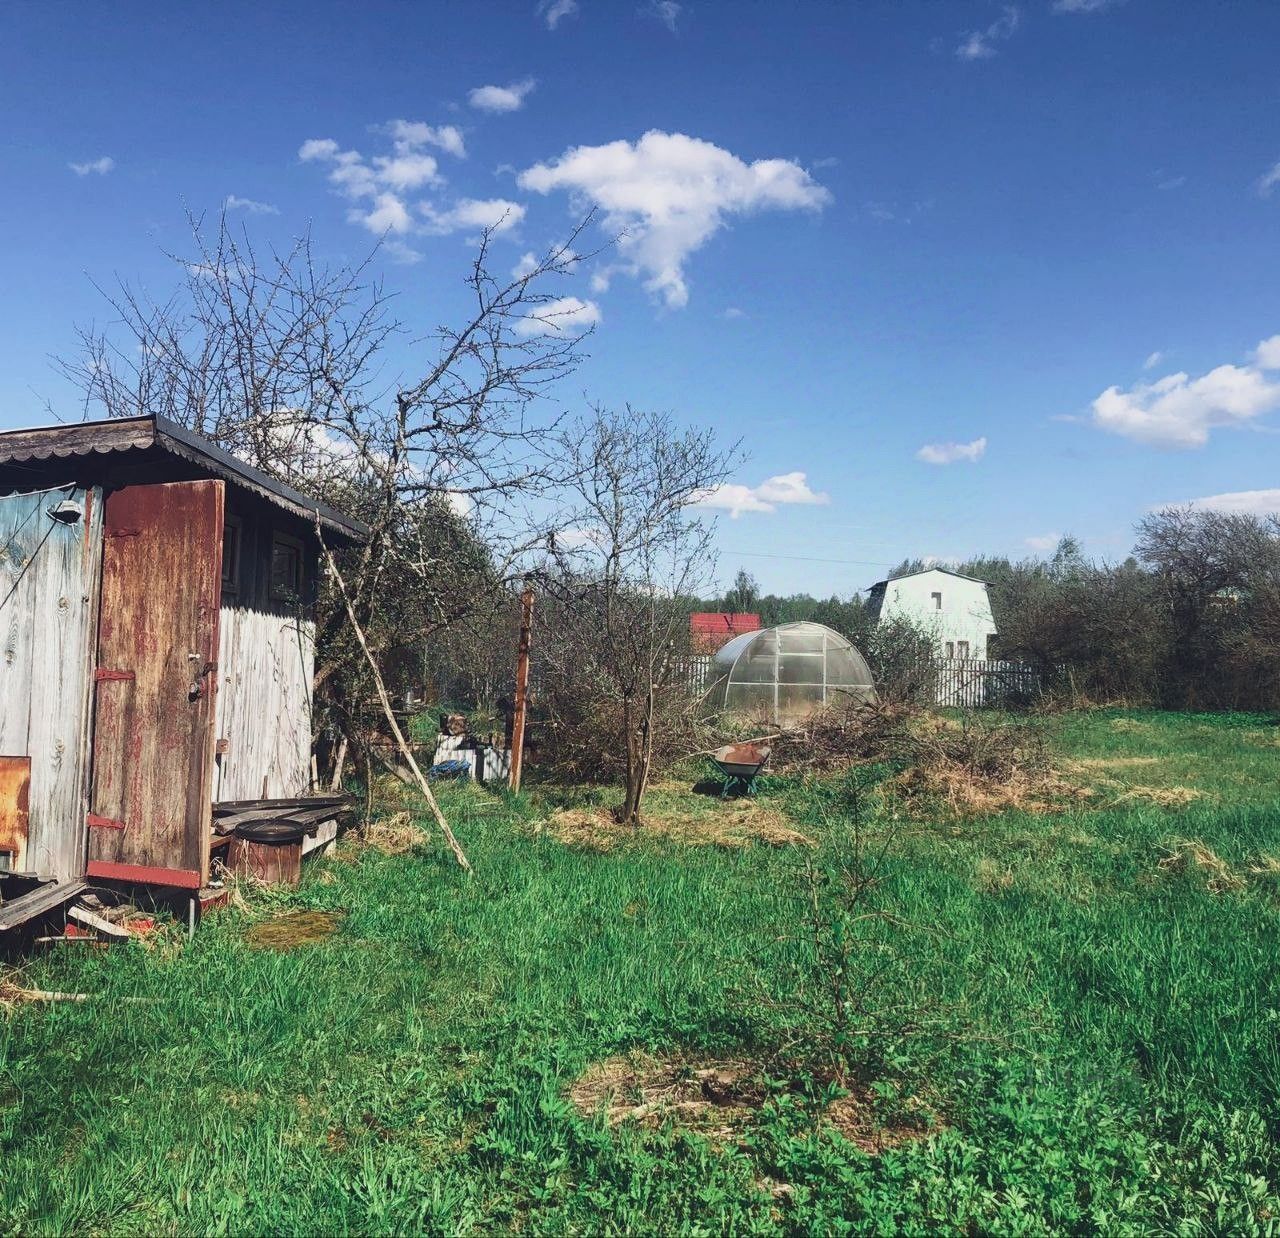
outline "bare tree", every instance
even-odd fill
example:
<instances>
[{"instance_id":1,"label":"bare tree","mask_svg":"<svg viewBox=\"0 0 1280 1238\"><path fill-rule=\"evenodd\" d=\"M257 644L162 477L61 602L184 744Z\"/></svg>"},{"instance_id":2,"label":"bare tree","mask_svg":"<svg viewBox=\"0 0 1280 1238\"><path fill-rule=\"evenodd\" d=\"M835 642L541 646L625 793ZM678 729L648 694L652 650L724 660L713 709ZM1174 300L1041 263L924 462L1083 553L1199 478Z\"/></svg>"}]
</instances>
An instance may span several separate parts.
<instances>
[{"instance_id":1,"label":"bare tree","mask_svg":"<svg viewBox=\"0 0 1280 1238\"><path fill-rule=\"evenodd\" d=\"M597 407L590 418L559 437L578 507L572 525L549 539L543 577L546 592L561 603L543 626L543 647L547 657L615 713L613 740L623 754L625 796L617 815L623 824L638 824L662 723L660 699L672 686L680 654L687 648L689 600L713 569L709 527L691 511L699 498L725 479L736 453L717 450L711 432L677 428L669 416L626 407L622 413Z\"/></svg>"},{"instance_id":2,"label":"bare tree","mask_svg":"<svg viewBox=\"0 0 1280 1238\"><path fill-rule=\"evenodd\" d=\"M587 221L525 269L503 278L492 273L490 230L483 235L465 281L471 303L462 320L413 336L395 314L393 301L372 274L371 260L329 268L317 260L307 235L285 251L261 250L221 214L211 226L193 215L191 253L171 255L181 276L173 295L157 301L123 281L104 293L114 318L108 329L82 329L78 354L60 365L84 396L86 409L114 417L158 413L205 435L260 468L365 520L373 531L367 543L341 561L348 599L330 593L321 609L317 687L327 689L354 741L356 705L370 698L363 652L349 639L347 601L376 655L410 630L421 640L490 604L555 521L545 496L565 478L556 435L561 413L546 397L579 362L586 333L558 308L556 284L584 259L573 248Z\"/></svg>"}]
</instances>

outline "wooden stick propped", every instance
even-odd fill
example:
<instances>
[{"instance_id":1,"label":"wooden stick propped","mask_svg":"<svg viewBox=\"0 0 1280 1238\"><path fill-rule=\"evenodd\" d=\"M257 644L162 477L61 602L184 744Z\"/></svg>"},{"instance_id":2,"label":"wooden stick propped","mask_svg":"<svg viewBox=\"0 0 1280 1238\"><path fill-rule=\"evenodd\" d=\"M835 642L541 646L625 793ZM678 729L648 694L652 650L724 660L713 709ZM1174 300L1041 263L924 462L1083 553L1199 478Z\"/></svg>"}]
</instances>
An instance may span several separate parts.
<instances>
[{"instance_id":1,"label":"wooden stick propped","mask_svg":"<svg viewBox=\"0 0 1280 1238\"><path fill-rule=\"evenodd\" d=\"M362 627L357 617L343 578L332 553L324 540L319 522L317 517L316 531L329 568L342 597L350 624L372 673L380 703L399 750L414 777L415 781L456 860L465 871L472 871L470 864L441 810L412 752L396 719L380 668L368 644Z\"/></svg>"}]
</instances>

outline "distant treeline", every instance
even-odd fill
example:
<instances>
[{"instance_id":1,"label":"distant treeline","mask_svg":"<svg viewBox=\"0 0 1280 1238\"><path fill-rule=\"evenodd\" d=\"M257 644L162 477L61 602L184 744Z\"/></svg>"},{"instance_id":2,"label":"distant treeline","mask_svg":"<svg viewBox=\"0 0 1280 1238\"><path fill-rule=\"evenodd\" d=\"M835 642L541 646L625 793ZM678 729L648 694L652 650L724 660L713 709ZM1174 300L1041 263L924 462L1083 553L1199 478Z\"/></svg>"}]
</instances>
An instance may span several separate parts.
<instances>
[{"instance_id":1,"label":"distant treeline","mask_svg":"<svg viewBox=\"0 0 1280 1238\"><path fill-rule=\"evenodd\" d=\"M1095 701L1122 701L1185 709L1280 709L1280 519L1183 507L1154 512L1138 525L1132 554L1118 564L1090 561L1074 538L1064 537L1049 560L978 557L949 567L988 582L998 635L991 656L1033 663L1052 686ZM823 622L866 649L883 642L861 598L762 595L749 575L742 570L725 596L701 601L701 608L756 612L765 626L800 620ZM922 561L904 561L889 576L897 576L931 565ZM901 633L892 645L903 656Z\"/></svg>"}]
</instances>

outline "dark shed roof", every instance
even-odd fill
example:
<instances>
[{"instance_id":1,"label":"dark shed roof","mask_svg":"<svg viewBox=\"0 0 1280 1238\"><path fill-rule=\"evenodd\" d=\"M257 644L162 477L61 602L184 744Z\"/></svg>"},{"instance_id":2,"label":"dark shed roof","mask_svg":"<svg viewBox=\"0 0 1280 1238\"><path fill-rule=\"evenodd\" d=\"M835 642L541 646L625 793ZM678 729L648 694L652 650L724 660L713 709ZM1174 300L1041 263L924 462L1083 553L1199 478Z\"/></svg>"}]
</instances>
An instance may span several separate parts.
<instances>
[{"instance_id":1,"label":"dark shed roof","mask_svg":"<svg viewBox=\"0 0 1280 1238\"><path fill-rule=\"evenodd\" d=\"M180 461L183 474L220 478L313 525L317 518L324 529L345 539L363 541L369 531L366 525L252 467L210 441L160 416L146 416L66 424L0 432L0 493L31 488L31 484L57 484L62 460L88 466L95 482L125 484L143 479L136 475L117 479L120 472L135 473L132 466Z\"/></svg>"}]
</instances>

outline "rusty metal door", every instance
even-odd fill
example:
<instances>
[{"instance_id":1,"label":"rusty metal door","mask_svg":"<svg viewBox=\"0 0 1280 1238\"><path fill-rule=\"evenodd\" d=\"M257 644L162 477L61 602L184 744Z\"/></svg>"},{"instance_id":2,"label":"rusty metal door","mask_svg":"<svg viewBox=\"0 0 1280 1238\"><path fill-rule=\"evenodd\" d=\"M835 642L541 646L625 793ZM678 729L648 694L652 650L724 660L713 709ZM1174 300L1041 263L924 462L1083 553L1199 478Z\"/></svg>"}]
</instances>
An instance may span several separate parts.
<instances>
[{"instance_id":1,"label":"rusty metal door","mask_svg":"<svg viewBox=\"0 0 1280 1238\"><path fill-rule=\"evenodd\" d=\"M197 889L208 879L218 628L224 500L221 480L133 486L114 492L106 500L95 697L88 875Z\"/></svg>"}]
</instances>

